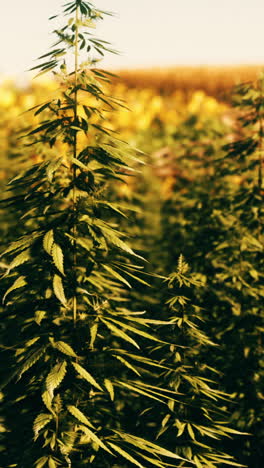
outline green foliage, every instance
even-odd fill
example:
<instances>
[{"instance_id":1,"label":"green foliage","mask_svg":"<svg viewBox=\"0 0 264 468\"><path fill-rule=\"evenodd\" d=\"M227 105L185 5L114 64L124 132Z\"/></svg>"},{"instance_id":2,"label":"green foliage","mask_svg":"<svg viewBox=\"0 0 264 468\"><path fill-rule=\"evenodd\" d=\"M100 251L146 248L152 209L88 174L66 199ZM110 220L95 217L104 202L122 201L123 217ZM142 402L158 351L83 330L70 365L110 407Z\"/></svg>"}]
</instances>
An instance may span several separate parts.
<instances>
[{"instance_id":1,"label":"green foliage","mask_svg":"<svg viewBox=\"0 0 264 468\"><path fill-rule=\"evenodd\" d=\"M204 322L205 314L203 309L189 300L188 295L194 289L204 289L205 285L203 276L189 271L189 267L182 255L179 256L176 272L171 274L166 280L169 289L163 292L166 304L160 314L168 319L173 326L168 330L163 331L164 336L174 344L167 348L162 345L156 347L152 352L156 358L159 357L164 369L160 376L164 384L178 395L174 401L169 401L167 405L153 408L151 414L144 418L152 420L154 412L159 429L156 437L162 442L166 442L172 451L187 459L179 465L188 468L194 465L198 468L215 468L219 466L241 466L230 456L223 452L223 438L240 433L229 427L226 406L230 396L217 388L216 382L219 372L210 366L210 361L207 357L209 349L216 346L202 329L200 324Z\"/></svg>"},{"instance_id":2,"label":"green foliage","mask_svg":"<svg viewBox=\"0 0 264 468\"><path fill-rule=\"evenodd\" d=\"M32 68L40 74L52 71L59 87L51 98L31 109L35 116L35 127L23 124L22 155L15 154L14 135L10 135L10 155L20 170L9 164L12 177L1 205L3 239L1 267L3 272L1 286L3 305L1 312L2 385L1 460L3 468L68 468L92 465L98 468L160 467L209 468L247 463L250 468L260 468L263 454L263 365L262 348L263 316L260 306L263 295L263 83L254 88L249 85L239 87L235 101L245 112L237 111L242 123L228 133L224 122L211 119L201 124L195 114L168 132L157 119L152 128L136 136L146 150L166 149L145 157L150 164L145 166L143 176L138 174L139 161L132 150L107 125L108 118L122 103L108 92L112 74L98 68L98 59L111 49L108 43L95 37L91 30L105 14L86 1L74 0L63 6L65 25L54 32L56 40L50 51L39 57L40 64ZM137 174L136 189L125 201L117 194L116 185ZM198 274L190 273L181 251L188 260ZM159 281L166 280L166 292ZM230 144L222 146L226 136ZM175 272L166 279L167 271Z\"/></svg>"},{"instance_id":3,"label":"green foliage","mask_svg":"<svg viewBox=\"0 0 264 468\"><path fill-rule=\"evenodd\" d=\"M127 300L130 278L146 283L140 276L140 267L131 262L135 258L142 263L142 257L131 248L125 232L119 231L117 219L123 216L123 210L107 199L108 186L131 172L129 163L134 157L129 147L118 139L104 124L108 111L114 111L116 101L104 91L110 74L97 68L94 54L102 55L109 49L108 43L95 38L89 31L104 14L85 1L75 0L66 4L63 11L67 19L67 24L55 32L56 42L51 51L40 57L41 63L34 68L41 74L52 69L59 83L57 97L34 108L35 116L43 119L23 137L26 147L42 148L40 162L27 167L10 181L8 187L10 194L1 203L23 221L18 238L7 244L2 254L8 267L2 281L4 290L2 316L5 322L2 328L4 413L6 427L4 435L2 461L4 466L47 468L94 465L100 468L122 463L141 467L160 466L178 466L179 455L128 431L127 402L134 398L138 409L138 400L167 402L174 400L176 392L160 385L158 376L152 375L152 385L148 383L149 367L159 368L160 363L144 355L145 342L161 342L158 336L149 331L153 321L129 309ZM105 110L84 104L85 117L79 113L83 94L90 96L91 102L104 102ZM61 142L64 151L58 158L55 152L43 151L44 146L52 150L56 142ZM67 72L68 52L73 52L75 62L73 71ZM78 62L83 49L89 54L85 64Z\"/></svg>"},{"instance_id":4,"label":"green foliage","mask_svg":"<svg viewBox=\"0 0 264 468\"><path fill-rule=\"evenodd\" d=\"M205 156L201 163L200 175L195 173L191 180L179 178L175 184L172 197L162 205L162 229L163 261L167 268L174 263L181 251L191 262L193 267L204 276L206 284L205 289L194 292L201 306L205 309L211 336L221 348L221 354L213 347L206 362L220 372L220 379L223 390L232 394L235 404L226 403L232 425L241 431L249 432L251 435L235 442L225 442L226 451L231 450L240 462L256 467L262 466L263 448L263 358L263 314L261 306L263 299L263 122L263 77L256 85L248 84L239 86L234 97L238 118L236 125L228 135L229 143ZM189 159L188 149L185 157Z\"/></svg>"}]
</instances>

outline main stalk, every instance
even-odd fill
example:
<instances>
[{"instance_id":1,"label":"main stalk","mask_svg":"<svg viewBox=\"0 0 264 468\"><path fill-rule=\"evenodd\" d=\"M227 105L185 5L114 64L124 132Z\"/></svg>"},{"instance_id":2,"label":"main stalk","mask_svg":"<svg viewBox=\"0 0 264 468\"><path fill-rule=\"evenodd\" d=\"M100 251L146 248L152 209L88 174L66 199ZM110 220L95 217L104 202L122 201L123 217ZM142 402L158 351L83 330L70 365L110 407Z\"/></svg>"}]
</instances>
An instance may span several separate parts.
<instances>
[{"instance_id":1,"label":"main stalk","mask_svg":"<svg viewBox=\"0 0 264 468\"><path fill-rule=\"evenodd\" d=\"M75 127L77 124L78 92L78 87L77 89L78 81L78 65L79 67L78 58L78 42L79 24L78 26L79 18L79 6L77 6L75 14L75 32L74 55L75 60L74 67L74 125ZM73 210L74 214L73 219L73 239L74 237L73 246L73 251L74 249L73 258L74 270L76 275L77 261L77 252L76 239L77 235L76 228L77 208L76 185L76 166L73 162L72 165L73 193ZM75 293L73 300L73 319L74 327L76 326L77 312L77 298ZM73 155L76 160L77 157L77 144L78 142L77 131L78 130L74 129Z\"/></svg>"}]
</instances>

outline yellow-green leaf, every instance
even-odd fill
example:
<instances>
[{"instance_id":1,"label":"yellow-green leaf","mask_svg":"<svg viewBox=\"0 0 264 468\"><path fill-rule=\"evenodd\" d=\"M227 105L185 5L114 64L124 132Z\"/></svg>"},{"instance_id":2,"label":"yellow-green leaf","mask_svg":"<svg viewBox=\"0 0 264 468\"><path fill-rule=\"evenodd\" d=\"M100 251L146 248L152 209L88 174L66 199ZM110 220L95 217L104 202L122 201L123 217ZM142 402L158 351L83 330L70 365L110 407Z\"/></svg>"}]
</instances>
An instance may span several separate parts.
<instances>
[{"instance_id":1,"label":"yellow-green leaf","mask_svg":"<svg viewBox=\"0 0 264 468\"><path fill-rule=\"evenodd\" d=\"M194 456L194 461L195 463L197 468L204 468L204 466L201 462L197 456Z\"/></svg>"},{"instance_id":2,"label":"yellow-green leaf","mask_svg":"<svg viewBox=\"0 0 264 468\"><path fill-rule=\"evenodd\" d=\"M80 427L84 432L86 435L90 436L91 440L100 447L112 455L113 455L111 451L108 448L102 441L99 437L98 437L89 429L85 426L80 426Z\"/></svg>"},{"instance_id":3,"label":"yellow-green leaf","mask_svg":"<svg viewBox=\"0 0 264 468\"><path fill-rule=\"evenodd\" d=\"M40 413L35 419L33 425L34 436L35 440L37 439L40 431L42 429L53 419L53 416L49 413Z\"/></svg>"},{"instance_id":4,"label":"yellow-green leaf","mask_svg":"<svg viewBox=\"0 0 264 468\"><path fill-rule=\"evenodd\" d=\"M37 310L34 315L35 317L35 322L39 325L40 325L42 320L46 317L46 311L41 310Z\"/></svg>"},{"instance_id":5,"label":"yellow-green leaf","mask_svg":"<svg viewBox=\"0 0 264 468\"><path fill-rule=\"evenodd\" d=\"M94 343L97 335L98 327L98 323L99 322L95 321L90 328L90 348L93 349L94 349Z\"/></svg>"},{"instance_id":6,"label":"yellow-green leaf","mask_svg":"<svg viewBox=\"0 0 264 468\"><path fill-rule=\"evenodd\" d=\"M12 286L6 291L3 297L3 304L8 294L13 291L26 285L27 284L25 280L25 276L20 276L20 277L16 279Z\"/></svg>"},{"instance_id":7,"label":"yellow-green leaf","mask_svg":"<svg viewBox=\"0 0 264 468\"><path fill-rule=\"evenodd\" d=\"M50 394L47 389L45 389L42 394L42 396L41 394L42 400L47 409L53 413L52 406L51 407L52 403L52 400Z\"/></svg>"},{"instance_id":8,"label":"yellow-green leaf","mask_svg":"<svg viewBox=\"0 0 264 468\"><path fill-rule=\"evenodd\" d=\"M53 342L52 345L61 352L69 356L74 357L78 357L74 350L73 349L70 345L62 341L56 341L58 342Z\"/></svg>"},{"instance_id":9,"label":"yellow-green leaf","mask_svg":"<svg viewBox=\"0 0 264 468\"><path fill-rule=\"evenodd\" d=\"M52 257L55 265L62 275L64 275L64 263L63 265L64 258L63 253L61 248L58 244L54 243L52 249Z\"/></svg>"},{"instance_id":10,"label":"yellow-green leaf","mask_svg":"<svg viewBox=\"0 0 264 468\"><path fill-rule=\"evenodd\" d=\"M57 466L57 465L54 459L50 456L49 458L48 465L49 468L56 468Z\"/></svg>"},{"instance_id":11,"label":"yellow-green leaf","mask_svg":"<svg viewBox=\"0 0 264 468\"><path fill-rule=\"evenodd\" d=\"M43 466L47 463L48 459L48 457L44 456L46 457L42 457L38 459L35 463L35 468L43 468Z\"/></svg>"},{"instance_id":12,"label":"yellow-green leaf","mask_svg":"<svg viewBox=\"0 0 264 468\"><path fill-rule=\"evenodd\" d=\"M195 437L191 424L188 423L187 425L187 429L190 436L192 440L195 440Z\"/></svg>"},{"instance_id":13,"label":"yellow-green leaf","mask_svg":"<svg viewBox=\"0 0 264 468\"><path fill-rule=\"evenodd\" d=\"M21 367L20 371L19 372L19 380L23 374L30 368L41 358L45 351L46 347L43 347L33 352L26 360Z\"/></svg>"},{"instance_id":14,"label":"yellow-green leaf","mask_svg":"<svg viewBox=\"0 0 264 468\"><path fill-rule=\"evenodd\" d=\"M9 266L9 271L12 269L17 267L26 262L30 259L30 249L26 249L14 258Z\"/></svg>"},{"instance_id":15,"label":"yellow-green leaf","mask_svg":"<svg viewBox=\"0 0 264 468\"><path fill-rule=\"evenodd\" d=\"M112 448L124 458L128 460L130 462L136 466L137 466L140 468L144 468L144 466L140 463L133 457L127 452L122 449L122 448L111 442L108 442L108 445L112 446L110 447Z\"/></svg>"},{"instance_id":16,"label":"yellow-green leaf","mask_svg":"<svg viewBox=\"0 0 264 468\"><path fill-rule=\"evenodd\" d=\"M163 456L176 459L184 460L189 462L190 461L182 457L147 440L140 437L134 436L133 435L122 432L116 431L118 430L112 430L127 442L133 445L146 451L156 455Z\"/></svg>"},{"instance_id":17,"label":"yellow-green leaf","mask_svg":"<svg viewBox=\"0 0 264 468\"><path fill-rule=\"evenodd\" d=\"M67 302L64 291L62 280L60 276L56 274L54 276L53 283L53 287L54 293L58 300L65 306L66 306Z\"/></svg>"},{"instance_id":18,"label":"yellow-green leaf","mask_svg":"<svg viewBox=\"0 0 264 468\"><path fill-rule=\"evenodd\" d=\"M52 255L52 249L54 242L54 237L53 230L49 230L45 235L43 239L43 246L46 252L50 255Z\"/></svg>"},{"instance_id":19,"label":"yellow-green leaf","mask_svg":"<svg viewBox=\"0 0 264 468\"><path fill-rule=\"evenodd\" d=\"M118 279L118 280L126 285L130 288L131 288L131 286L129 282L118 273L114 270L108 265L106 265L102 264L101 266L106 270L114 277Z\"/></svg>"},{"instance_id":20,"label":"yellow-green leaf","mask_svg":"<svg viewBox=\"0 0 264 468\"><path fill-rule=\"evenodd\" d=\"M121 386L127 388L133 392L136 393L146 396L150 398L158 401L164 404L165 403L163 400L148 392L139 388L126 383L127 382L119 381L115 381L114 384L120 387Z\"/></svg>"},{"instance_id":21,"label":"yellow-green leaf","mask_svg":"<svg viewBox=\"0 0 264 468\"><path fill-rule=\"evenodd\" d=\"M109 317L109 321L110 320L116 324L123 327L132 332L138 335L151 340L154 341L163 343L165 343L154 336L140 329L127 324L127 323L119 321Z\"/></svg>"},{"instance_id":22,"label":"yellow-green leaf","mask_svg":"<svg viewBox=\"0 0 264 468\"><path fill-rule=\"evenodd\" d=\"M126 341L132 344L137 348L139 349L139 346L135 340L134 340L122 330L118 328L114 325L106 320L105 320L101 318L100 319L113 333L121 338Z\"/></svg>"},{"instance_id":23,"label":"yellow-green leaf","mask_svg":"<svg viewBox=\"0 0 264 468\"><path fill-rule=\"evenodd\" d=\"M131 370L136 374L139 376L141 375L139 371L131 364L123 358L122 357L117 355L113 355L113 357L114 357L124 364L125 366Z\"/></svg>"},{"instance_id":24,"label":"yellow-green leaf","mask_svg":"<svg viewBox=\"0 0 264 468\"><path fill-rule=\"evenodd\" d=\"M104 379L104 384L106 388L110 395L111 400L113 401L114 399L114 388L112 382L108 379Z\"/></svg>"},{"instance_id":25,"label":"yellow-green leaf","mask_svg":"<svg viewBox=\"0 0 264 468\"><path fill-rule=\"evenodd\" d=\"M92 428L94 428L94 426L90 422L86 416L76 407L72 405L68 405L67 408L70 413L78 420L84 424Z\"/></svg>"},{"instance_id":26,"label":"yellow-green leaf","mask_svg":"<svg viewBox=\"0 0 264 468\"><path fill-rule=\"evenodd\" d=\"M67 370L66 372L67 363L66 361L62 361L54 366L49 373L46 379L46 387L51 397L52 400L54 395L54 390L58 387L64 378L66 374Z\"/></svg>"},{"instance_id":27,"label":"yellow-green leaf","mask_svg":"<svg viewBox=\"0 0 264 468\"><path fill-rule=\"evenodd\" d=\"M78 374L91 384L93 386L98 389L98 390L103 391L102 387L97 383L93 377L88 371L78 364L73 362L72 363L73 367L74 367Z\"/></svg>"}]
</instances>

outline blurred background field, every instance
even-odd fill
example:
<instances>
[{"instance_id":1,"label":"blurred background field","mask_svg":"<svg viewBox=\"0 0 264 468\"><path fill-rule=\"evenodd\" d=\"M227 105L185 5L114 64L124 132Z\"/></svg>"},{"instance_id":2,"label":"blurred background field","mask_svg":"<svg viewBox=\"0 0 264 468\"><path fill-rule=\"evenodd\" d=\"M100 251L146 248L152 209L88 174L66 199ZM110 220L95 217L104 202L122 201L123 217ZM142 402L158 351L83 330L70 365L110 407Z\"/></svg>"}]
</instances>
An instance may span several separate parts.
<instances>
[{"instance_id":1,"label":"blurred background field","mask_svg":"<svg viewBox=\"0 0 264 468\"><path fill-rule=\"evenodd\" d=\"M260 66L225 68L213 67L209 68L181 67L168 69L122 70L116 73L117 77L113 78L111 88L109 92L123 103L124 107L117 108L115 113L109 112L106 125L109 129L119 132L120 137L150 154L169 144L170 136L180 124L186 121L191 117L196 119L195 127L201 125L207 121L214 121L215 127L230 120L230 108L228 104L230 98L231 86L243 79L250 80L255 79L260 70ZM38 121L38 117L34 117L34 112L28 113L27 110L53 97L59 85L56 81L48 78L41 78L31 81L25 86L18 86L14 80L5 78L0 81L0 114L1 118L0 129L1 167L0 176L2 180L8 177L10 171L17 170L11 165L15 154L15 166L19 165L17 161L25 160L25 147L20 158L18 147L23 143L19 138L20 134L27 130ZM33 148L26 151L30 161L37 162L36 150Z\"/></svg>"},{"instance_id":2,"label":"blurred background field","mask_svg":"<svg viewBox=\"0 0 264 468\"><path fill-rule=\"evenodd\" d=\"M119 74L121 79L128 87L137 88L151 88L162 94L170 94L178 90L189 96L194 90L201 90L210 96L213 96L219 99L227 101L230 99L230 93L233 86L242 83L255 80L263 68L261 65L252 65L222 66L216 65L214 66L182 66L162 68L157 67L126 70L120 70Z\"/></svg>"},{"instance_id":3,"label":"blurred background field","mask_svg":"<svg viewBox=\"0 0 264 468\"><path fill-rule=\"evenodd\" d=\"M210 365L218 367L220 388L232 395L232 401L224 404L233 428L253 434L225 442L223 448L233 454L240 463L248 464L249 468L262 468L263 452L263 350L261 342L263 327L263 314L260 307L264 296L263 279L263 223L262 219L263 189L260 174L263 150L263 82L257 82L262 66L241 66L237 67L185 67L132 70L121 70L110 86L106 84L106 92L120 100L115 112L106 109L104 128L140 150L134 163L132 174L122 174L122 179L109 187L111 200L125 203L132 213L121 221L131 240L135 249L147 259L146 271L166 275L175 270L178 257L182 253L195 271L200 275L205 286L202 291L193 289L195 300L202 308L208 332L219 346L206 357ZM53 98L60 83L45 79L34 80L24 87L17 86L14 81L4 79L0 87L0 147L1 157L0 176L1 190L5 188L8 180L24 167L64 155L68 147L58 141L53 145L45 145L45 139L32 145L30 137L20 138L50 116L48 108L39 116L34 107ZM131 293L134 305L139 310L149 309L151 313L161 314L162 295L158 288L151 294L145 287ZM6 210L0 210L0 228L3 240L16 231L17 219ZM80 93L78 112L82 117L83 105L103 106ZM79 137L79 143L84 146L95 137L95 128L89 127L88 133L82 132ZM242 82L253 82L239 88L233 96L232 87ZM98 118L95 111L89 122L97 124ZM242 117L246 114L248 120L244 125ZM232 100L240 105L232 108Z\"/></svg>"},{"instance_id":4,"label":"blurred background field","mask_svg":"<svg viewBox=\"0 0 264 468\"><path fill-rule=\"evenodd\" d=\"M231 108L232 88L239 83L253 81L257 79L261 71L261 65L251 66L223 67L218 66L204 67L179 67L119 70L113 78L109 93L120 100L122 106L117 108L115 112L108 112L106 125L108 129L118 132L121 138L145 152L145 161L148 165L149 177L157 176L158 191L162 193L173 181L175 151L178 151L180 157L184 146L197 136L207 145L215 134L232 133L237 111ZM43 156L41 147L26 147L20 137L39 121L39 116L34 116L34 112L26 112L31 108L54 97L60 84L54 80L40 77L31 81L25 86L18 86L14 80L3 78L0 82L0 147L1 151L0 178L4 182L22 165L39 162ZM122 189L128 193L129 187L135 185L135 180L130 178ZM55 146L50 153L63 151L60 145ZM180 133L182 128L185 136Z\"/></svg>"}]
</instances>

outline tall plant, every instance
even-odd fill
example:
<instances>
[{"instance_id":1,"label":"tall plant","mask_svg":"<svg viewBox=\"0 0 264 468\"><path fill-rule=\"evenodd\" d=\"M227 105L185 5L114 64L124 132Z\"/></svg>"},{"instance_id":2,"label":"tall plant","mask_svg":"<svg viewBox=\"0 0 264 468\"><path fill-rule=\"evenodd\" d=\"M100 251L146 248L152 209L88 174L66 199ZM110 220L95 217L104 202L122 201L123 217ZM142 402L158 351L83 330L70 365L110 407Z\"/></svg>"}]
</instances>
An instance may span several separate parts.
<instances>
[{"instance_id":1,"label":"tall plant","mask_svg":"<svg viewBox=\"0 0 264 468\"><path fill-rule=\"evenodd\" d=\"M25 136L26 145L33 145L41 151L41 161L31 166L14 178L9 184L12 195L4 201L5 206L15 211L24 234L5 248L4 255L8 268L2 280L7 285L4 297L2 340L4 353L3 370L6 378L3 385L4 409L6 428L2 458L4 466L26 468L34 464L36 468L77 467L93 465L99 468L117 466L160 467L177 466L182 457L126 430L131 425L126 412L127 402L133 398L137 409L139 399L158 400L167 404L168 400L175 400L176 391L155 385L155 372L158 362L145 357L142 350L145 340L159 342L159 338L148 331L151 324L159 323L129 309L127 299L130 278L137 279L140 266L133 265L138 256L124 239L127 234L118 230L116 215L123 216L122 207L106 199L108 186L130 173L131 151L103 124L108 112L114 110L116 100L107 94L105 86L109 81L110 74L98 68L93 54L103 55L109 48L109 44L93 36L90 30L104 13L85 0L74 0L65 4L63 12L67 19L66 25L54 31L56 41L51 51L41 56L41 63L35 67L40 73L53 71L60 83L57 96L34 108L35 116L43 116L42 121ZM68 52L73 53L74 67L68 71ZM85 63L79 63L79 58L84 49L89 55ZM151 385L147 380L151 372Z\"/></svg>"},{"instance_id":2,"label":"tall plant","mask_svg":"<svg viewBox=\"0 0 264 468\"><path fill-rule=\"evenodd\" d=\"M146 424L155 419L156 424L154 429L158 428L157 439L167 444L170 449L188 460L181 461L180 466L190 468L193 464L198 468L215 468L219 466L240 466L233 457L226 454L224 450L224 440L240 433L229 426L229 415L225 408L231 397L219 389L219 371L212 367L208 351L216 347L204 330L206 312L190 298L194 290L205 289L204 276L190 271L189 267L181 254L177 263L176 271L166 278L167 287L163 294L165 298L163 307L159 314L174 325L164 331L167 340L175 343L169 349L158 343L151 353L159 358L163 369L161 376L162 382L174 391L179 392L176 401L169 401L167 407L156 402L150 413L145 415Z\"/></svg>"},{"instance_id":3,"label":"tall plant","mask_svg":"<svg viewBox=\"0 0 264 468\"><path fill-rule=\"evenodd\" d=\"M252 434L234 442L225 444L227 451L232 445L232 451L240 462L256 467L261 467L263 456L262 404L263 396L263 347L262 343L263 325L262 301L263 295L263 105L263 79L257 83L238 86L234 99L237 109L236 114L236 127L231 135L232 140L203 164L205 168L210 164L211 173L194 180L188 191L181 193L176 184L172 199L167 202L163 212L164 242L170 249L171 258L167 257L167 262L175 259L182 249L186 258L191 259L193 266L206 277L206 288L202 291L196 290L200 303L208 312L208 322L213 338L221 347L221 354L213 347L208 361L221 372L222 389L234 395L236 405L227 403L234 427Z\"/></svg>"}]
</instances>

